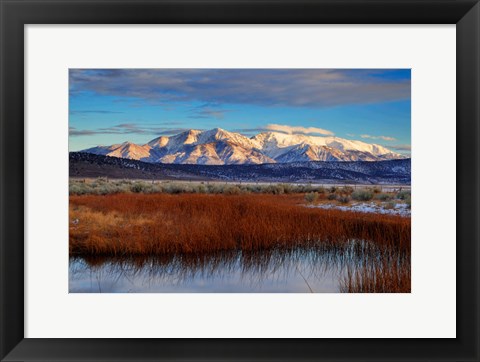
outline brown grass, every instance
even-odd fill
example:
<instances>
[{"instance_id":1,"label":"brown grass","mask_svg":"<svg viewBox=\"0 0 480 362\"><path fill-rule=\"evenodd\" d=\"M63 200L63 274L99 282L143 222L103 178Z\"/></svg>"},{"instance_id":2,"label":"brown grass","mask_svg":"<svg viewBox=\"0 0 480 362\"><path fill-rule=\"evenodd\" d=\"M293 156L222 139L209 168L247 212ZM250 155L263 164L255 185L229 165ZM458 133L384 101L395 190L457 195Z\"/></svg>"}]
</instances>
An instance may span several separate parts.
<instances>
[{"instance_id":1,"label":"brown grass","mask_svg":"<svg viewBox=\"0 0 480 362\"><path fill-rule=\"evenodd\" d=\"M252 194L236 195L182 194L177 195L161 194L114 194L102 196L98 195L70 196L70 255L156 255L174 253L198 253L228 250L263 250L267 249L323 246L338 247L353 239L370 241L379 247L410 253L410 218L382 215L310 208L298 204L304 204L303 195L258 195Z\"/></svg>"},{"instance_id":2,"label":"brown grass","mask_svg":"<svg viewBox=\"0 0 480 362\"><path fill-rule=\"evenodd\" d=\"M390 255L383 253L374 260L363 259L360 266L348 266L346 270L346 275L341 281L341 291L351 293L411 293L411 271L410 256L398 254L396 255Z\"/></svg>"}]
</instances>

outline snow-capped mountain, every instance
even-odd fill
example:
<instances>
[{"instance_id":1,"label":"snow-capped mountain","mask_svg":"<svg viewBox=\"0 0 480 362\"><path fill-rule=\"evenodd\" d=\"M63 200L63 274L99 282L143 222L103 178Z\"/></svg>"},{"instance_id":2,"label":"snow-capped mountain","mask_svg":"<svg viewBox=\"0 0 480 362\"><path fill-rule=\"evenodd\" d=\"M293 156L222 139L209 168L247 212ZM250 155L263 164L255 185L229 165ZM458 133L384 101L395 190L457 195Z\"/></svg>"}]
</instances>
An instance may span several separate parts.
<instances>
[{"instance_id":1,"label":"snow-capped mountain","mask_svg":"<svg viewBox=\"0 0 480 362\"><path fill-rule=\"evenodd\" d=\"M251 139L261 145L263 152L269 156L280 162L313 161L359 161L357 160L370 161L405 158L401 155L393 152L380 145L370 144L364 142L344 139L335 137L324 137L300 135L292 135L275 132L270 132L257 135Z\"/></svg>"},{"instance_id":2,"label":"snow-capped mountain","mask_svg":"<svg viewBox=\"0 0 480 362\"><path fill-rule=\"evenodd\" d=\"M100 146L89 149L88 152L101 155L106 155L111 157L128 158L128 159L143 160L151 157L151 147L147 145L140 146L133 143L127 142L110 146Z\"/></svg>"},{"instance_id":3,"label":"snow-capped mountain","mask_svg":"<svg viewBox=\"0 0 480 362\"><path fill-rule=\"evenodd\" d=\"M170 137L161 136L152 140L144 145L138 145L128 142L110 146L99 146L81 151L106 156L117 157L156 163L217 165L246 164L281 163L311 161L375 161L406 158L402 155L394 152L382 146L354 140L350 140L334 137L326 137L285 134L277 132L269 132L261 133L250 138L238 133L231 132L218 128L206 131L189 130Z\"/></svg>"}]
</instances>

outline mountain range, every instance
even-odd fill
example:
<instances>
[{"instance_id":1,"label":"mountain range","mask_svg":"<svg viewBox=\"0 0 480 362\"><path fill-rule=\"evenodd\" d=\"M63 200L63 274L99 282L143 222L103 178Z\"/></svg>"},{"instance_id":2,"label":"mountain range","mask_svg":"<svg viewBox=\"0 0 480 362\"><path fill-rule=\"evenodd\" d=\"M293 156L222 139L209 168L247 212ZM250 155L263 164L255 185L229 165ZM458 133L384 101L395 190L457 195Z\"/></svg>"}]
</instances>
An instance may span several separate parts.
<instances>
[{"instance_id":1,"label":"mountain range","mask_svg":"<svg viewBox=\"0 0 480 362\"><path fill-rule=\"evenodd\" d=\"M234 182L271 182L294 183L316 182L323 183L385 184L410 184L411 166L411 159L400 159L375 162L361 161L350 162L346 161L334 161L328 162L316 161L268 164L222 165L177 164L151 163L130 159L104 156L89 153L69 152L69 169L70 177L81 178L103 177L125 179L176 180L217 181Z\"/></svg>"},{"instance_id":2,"label":"mountain range","mask_svg":"<svg viewBox=\"0 0 480 362\"><path fill-rule=\"evenodd\" d=\"M107 146L99 146L80 151L86 153L135 160L152 163L175 164L222 165L244 165L285 163L315 161L380 161L406 158L405 156L394 152L380 145L366 143L361 141L332 137L311 136L300 134L286 134L278 132L263 132L249 138L239 133L231 132L218 128L210 130L188 130L172 136L160 136L143 145L128 142Z\"/></svg>"}]
</instances>

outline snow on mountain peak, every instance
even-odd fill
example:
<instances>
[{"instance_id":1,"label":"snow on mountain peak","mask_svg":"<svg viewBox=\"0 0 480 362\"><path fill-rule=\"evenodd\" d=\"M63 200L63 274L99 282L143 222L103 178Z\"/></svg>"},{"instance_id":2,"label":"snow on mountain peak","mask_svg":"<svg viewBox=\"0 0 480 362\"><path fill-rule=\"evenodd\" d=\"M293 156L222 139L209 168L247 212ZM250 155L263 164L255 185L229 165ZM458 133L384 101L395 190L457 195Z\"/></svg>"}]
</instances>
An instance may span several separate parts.
<instances>
[{"instance_id":1,"label":"snow on mountain peak","mask_svg":"<svg viewBox=\"0 0 480 362\"><path fill-rule=\"evenodd\" d=\"M331 136L326 137L297 134L287 134L279 132L263 132L249 138L239 133L232 132L219 128L208 130L199 130L191 129L172 136L161 136L154 139L142 146L129 142L125 142L119 145L105 146L99 146L83 151L96 154L141 160L149 162L175 163L214 164L245 164L278 163L305 161L373 161L405 157L379 145L366 143L361 141L349 140Z\"/></svg>"}]
</instances>

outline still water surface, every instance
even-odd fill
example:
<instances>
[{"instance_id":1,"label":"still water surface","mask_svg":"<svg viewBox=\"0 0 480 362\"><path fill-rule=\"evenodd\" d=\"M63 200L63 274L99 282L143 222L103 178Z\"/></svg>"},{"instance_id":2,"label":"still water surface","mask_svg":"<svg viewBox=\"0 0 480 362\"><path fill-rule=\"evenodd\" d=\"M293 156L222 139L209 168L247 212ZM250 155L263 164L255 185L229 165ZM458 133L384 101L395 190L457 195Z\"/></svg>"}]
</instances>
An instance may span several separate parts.
<instances>
[{"instance_id":1,"label":"still water surface","mask_svg":"<svg viewBox=\"0 0 480 362\"><path fill-rule=\"evenodd\" d=\"M330 292L337 293L341 291L341 283L347 269L358 263L364 257L350 249L339 252L297 249L286 251L268 251L252 253L232 252L199 256L180 256L140 258L70 258L69 291L73 293L146 293L163 292L184 293L193 292L208 293L212 292L227 293L233 292L242 293L325 293Z\"/></svg>"}]
</instances>

